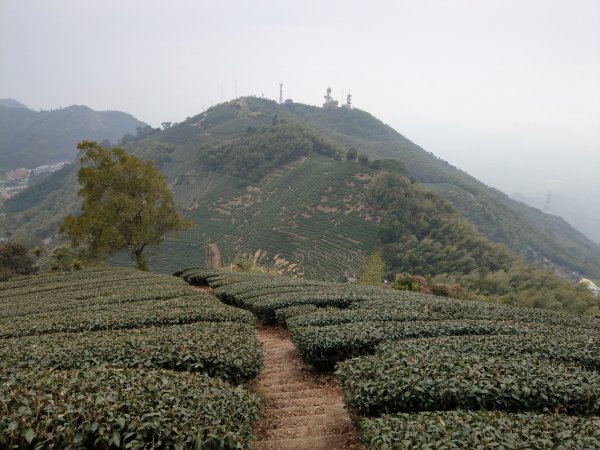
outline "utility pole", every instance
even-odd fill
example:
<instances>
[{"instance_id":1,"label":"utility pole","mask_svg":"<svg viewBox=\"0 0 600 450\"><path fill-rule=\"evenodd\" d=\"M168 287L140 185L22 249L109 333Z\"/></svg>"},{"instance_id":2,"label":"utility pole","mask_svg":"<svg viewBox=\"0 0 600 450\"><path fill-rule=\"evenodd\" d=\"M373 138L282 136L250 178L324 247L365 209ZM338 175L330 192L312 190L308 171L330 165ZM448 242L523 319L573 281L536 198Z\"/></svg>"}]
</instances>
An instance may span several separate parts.
<instances>
[{"instance_id":1,"label":"utility pole","mask_svg":"<svg viewBox=\"0 0 600 450\"><path fill-rule=\"evenodd\" d=\"M281 82L278 84L280 85L280 89L279 104L283 104L283 83Z\"/></svg>"}]
</instances>

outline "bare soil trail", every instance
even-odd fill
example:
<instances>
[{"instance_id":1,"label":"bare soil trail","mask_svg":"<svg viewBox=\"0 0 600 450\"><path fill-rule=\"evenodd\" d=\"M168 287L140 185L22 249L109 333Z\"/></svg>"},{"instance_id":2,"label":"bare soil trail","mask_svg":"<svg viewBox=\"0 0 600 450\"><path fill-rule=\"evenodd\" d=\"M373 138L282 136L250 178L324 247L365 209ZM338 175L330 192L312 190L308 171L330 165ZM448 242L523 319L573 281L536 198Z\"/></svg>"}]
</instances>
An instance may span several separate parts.
<instances>
[{"instance_id":1,"label":"bare soil trail","mask_svg":"<svg viewBox=\"0 0 600 450\"><path fill-rule=\"evenodd\" d=\"M255 390L262 398L261 418L256 431L253 449L258 450L321 450L360 449L355 428L344 406L342 394L336 379L331 373L317 373L300 359L296 348L287 332L279 327L263 327L258 329L257 336L263 345L264 369L253 383Z\"/></svg>"},{"instance_id":2,"label":"bare soil trail","mask_svg":"<svg viewBox=\"0 0 600 450\"><path fill-rule=\"evenodd\" d=\"M338 382L333 373L318 372L302 361L288 332L279 326L259 326L257 330L257 337L263 346L263 355L264 367L257 378L251 383L251 387L261 398L260 420L256 426L253 450L360 450L365 448L360 444L357 433L350 417L345 408L342 392ZM207 286L194 288L213 294L213 289Z\"/></svg>"}]
</instances>

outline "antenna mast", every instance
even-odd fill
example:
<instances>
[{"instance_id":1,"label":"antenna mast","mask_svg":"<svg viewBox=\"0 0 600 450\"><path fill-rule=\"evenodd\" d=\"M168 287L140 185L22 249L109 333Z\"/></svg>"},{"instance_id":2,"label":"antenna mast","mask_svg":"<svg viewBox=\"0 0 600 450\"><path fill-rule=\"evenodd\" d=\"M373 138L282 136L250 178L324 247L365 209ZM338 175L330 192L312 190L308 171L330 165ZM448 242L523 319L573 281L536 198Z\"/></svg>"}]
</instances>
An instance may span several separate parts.
<instances>
[{"instance_id":1,"label":"antenna mast","mask_svg":"<svg viewBox=\"0 0 600 450\"><path fill-rule=\"evenodd\" d=\"M281 82L278 84L280 85L280 89L279 104L283 104L283 83Z\"/></svg>"},{"instance_id":2,"label":"antenna mast","mask_svg":"<svg viewBox=\"0 0 600 450\"><path fill-rule=\"evenodd\" d=\"M338 101L334 100L331 95L332 90L329 86L326 91L326 95L324 97L325 101L323 105L323 108L337 108L338 104Z\"/></svg>"}]
</instances>

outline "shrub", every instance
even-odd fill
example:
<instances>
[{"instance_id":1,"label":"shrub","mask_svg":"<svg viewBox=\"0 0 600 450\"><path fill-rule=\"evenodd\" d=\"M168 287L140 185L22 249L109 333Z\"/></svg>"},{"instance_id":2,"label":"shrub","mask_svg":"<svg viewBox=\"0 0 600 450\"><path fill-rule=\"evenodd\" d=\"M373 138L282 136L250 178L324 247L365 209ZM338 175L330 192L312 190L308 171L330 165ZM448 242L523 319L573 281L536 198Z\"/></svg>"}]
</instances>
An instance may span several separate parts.
<instances>
[{"instance_id":1,"label":"shrub","mask_svg":"<svg viewBox=\"0 0 600 450\"><path fill-rule=\"evenodd\" d=\"M28 254L28 250L22 245L11 240L0 245L0 281L5 281L17 275L27 275L35 272L33 258Z\"/></svg>"},{"instance_id":2,"label":"shrub","mask_svg":"<svg viewBox=\"0 0 600 450\"><path fill-rule=\"evenodd\" d=\"M48 371L32 370L7 374L0 371L0 409L4 412L0 417L0 447L8 449L61 448L180 448L225 449L248 448L252 433L252 423L258 419L258 398L241 386L235 387L225 382L204 375L151 370L136 370L99 369L80 371Z\"/></svg>"},{"instance_id":3,"label":"shrub","mask_svg":"<svg viewBox=\"0 0 600 450\"><path fill-rule=\"evenodd\" d=\"M574 450L600 448L600 417L577 417L553 414L535 414L531 413L513 414L493 412L450 411L452 412L386 415L380 418L362 420L359 426L362 441L370 449L377 450L402 449L411 450L434 448L453 450L468 449L555 449Z\"/></svg>"},{"instance_id":4,"label":"shrub","mask_svg":"<svg viewBox=\"0 0 600 450\"><path fill-rule=\"evenodd\" d=\"M441 336L485 334L509 334L523 332L520 327L510 323L503 323L492 321L414 321L410 322L360 322L318 327L314 326L298 327L290 326L292 338L297 347L302 358L306 361L317 366L332 367L337 363L351 357L373 353L378 345L386 341L401 339Z\"/></svg>"},{"instance_id":5,"label":"shrub","mask_svg":"<svg viewBox=\"0 0 600 450\"><path fill-rule=\"evenodd\" d=\"M600 373L583 369L574 365L565 365L528 355L522 355L518 358L508 358L475 353L452 352L445 348L438 349L408 348L404 350L399 346L394 352L357 358L340 363L336 373L341 383L347 406L360 414L369 416L397 412L439 411L455 409L480 410L505 410L510 412L533 411L541 412L547 410L572 414L589 414L596 415L600 413Z\"/></svg>"}]
</instances>

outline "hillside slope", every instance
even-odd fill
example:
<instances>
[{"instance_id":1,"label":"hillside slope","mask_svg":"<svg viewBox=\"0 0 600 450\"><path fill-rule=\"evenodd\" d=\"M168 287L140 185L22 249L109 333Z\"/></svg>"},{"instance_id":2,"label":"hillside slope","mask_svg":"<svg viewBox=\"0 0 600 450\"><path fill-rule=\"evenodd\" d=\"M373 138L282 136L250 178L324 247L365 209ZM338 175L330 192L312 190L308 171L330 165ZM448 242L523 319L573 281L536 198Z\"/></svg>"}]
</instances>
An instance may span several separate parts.
<instances>
[{"instance_id":1,"label":"hillside slope","mask_svg":"<svg viewBox=\"0 0 600 450\"><path fill-rule=\"evenodd\" d=\"M468 220L474 224L481 233L494 242L505 244L514 252L540 265L553 265L571 271L600 276L600 247L559 217L549 215L511 199L499 191L486 185L416 145L391 128L364 111L339 108L330 110L301 104L279 105L272 101L254 98L245 98L238 101L219 105L175 127L153 136L154 140L169 148L168 162L161 167L173 179L198 168L200 152L203 147L238 138L248 130L272 125L273 121L290 119L313 128L344 150L354 148L373 159L391 158L400 160L405 164L409 176L424 186L441 194ZM144 151L151 143L147 140L137 142L129 149L156 158L156 152Z\"/></svg>"},{"instance_id":2,"label":"hillside slope","mask_svg":"<svg viewBox=\"0 0 600 450\"><path fill-rule=\"evenodd\" d=\"M600 279L600 248L561 219L526 206L487 186L422 149L366 112L341 108L329 110L300 104L279 105L272 101L254 98L243 98L216 106L179 124L145 138L131 140L126 146L127 150L154 161L168 177L177 200L184 213L198 222L199 228L172 236L155 252L151 266L155 269L168 271L187 263L196 265L206 261L206 246L209 242L218 244L225 262L231 262L237 253L266 250L271 257L278 253L304 265L308 274L336 278L360 264L366 254L379 244L378 219L364 200L365 186L377 168L373 160L388 158L402 160L409 177L422 187L440 194L485 237L496 243L504 244L513 252L541 265L553 265L569 272L575 271ZM291 138L300 150L289 158L283 158L285 142L280 142L268 152L255 151L233 163L239 152L246 152L274 127L281 126L282 121L299 125L310 132L290 131ZM351 147L372 159L368 164L339 161ZM336 153L321 154L318 149L325 146ZM276 143L278 138L274 134L269 139ZM220 161L228 153L227 161Z\"/></svg>"},{"instance_id":3,"label":"hillside slope","mask_svg":"<svg viewBox=\"0 0 600 450\"><path fill-rule=\"evenodd\" d=\"M135 132L137 127L143 128L147 125L128 114L116 111L95 111L85 106L74 105L56 110L39 112L23 107L15 107L15 103L0 104L0 170L4 171L20 167L32 168L37 166L75 159L76 154L75 145L83 139L101 141L105 139L115 143L127 133Z\"/></svg>"},{"instance_id":4,"label":"hillside slope","mask_svg":"<svg viewBox=\"0 0 600 450\"><path fill-rule=\"evenodd\" d=\"M493 241L506 244L514 251L541 265L548 262L585 273L600 273L600 247L559 217L553 216L511 199L503 193L480 182L466 173L429 153L371 115L364 111L341 108L328 110L299 104L283 105L257 99L249 99L250 110L264 111L283 117L292 117L313 127L347 148L354 148L370 157L399 159L406 165L409 175L417 181L439 192L446 198L485 235Z\"/></svg>"}]
</instances>

